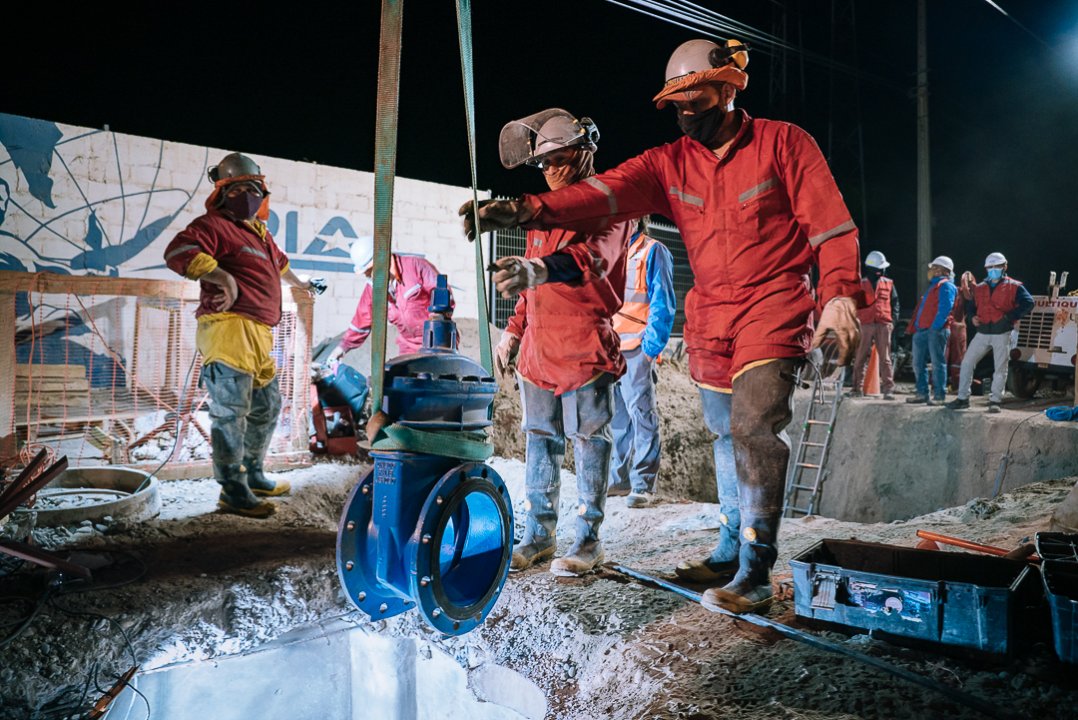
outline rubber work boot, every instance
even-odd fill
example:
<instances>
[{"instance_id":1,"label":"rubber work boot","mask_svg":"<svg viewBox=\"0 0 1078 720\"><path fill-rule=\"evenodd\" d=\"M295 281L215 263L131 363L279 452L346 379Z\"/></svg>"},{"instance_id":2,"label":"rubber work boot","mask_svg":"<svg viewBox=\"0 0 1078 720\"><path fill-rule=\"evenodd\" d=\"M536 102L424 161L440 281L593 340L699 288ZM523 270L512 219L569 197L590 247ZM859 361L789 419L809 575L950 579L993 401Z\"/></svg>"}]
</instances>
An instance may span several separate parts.
<instances>
[{"instance_id":1,"label":"rubber work boot","mask_svg":"<svg viewBox=\"0 0 1078 720\"><path fill-rule=\"evenodd\" d=\"M533 538L527 542L522 542L514 547L511 559L510 569L514 571L524 570L553 556L557 545L552 538L539 539Z\"/></svg>"},{"instance_id":2,"label":"rubber work boot","mask_svg":"<svg viewBox=\"0 0 1078 720\"><path fill-rule=\"evenodd\" d=\"M556 559L551 563L550 572L555 575L566 577L582 576L592 571L602 564L605 558L601 542L597 539L582 538L577 540L566 555Z\"/></svg>"},{"instance_id":3,"label":"rubber work boot","mask_svg":"<svg viewBox=\"0 0 1078 720\"><path fill-rule=\"evenodd\" d=\"M246 476L242 465L229 465L225 466L214 464L216 478L222 487L218 502L219 509L224 512L249 517L261 519L268 518L276 512L276 508L274 504L256 497L247 485Z\"/></svg>"},{"instance_id":4,"label":"rubber work boot","mask_svg":"<svg viewBox=\"0 0 1078 720\"><path fill-rule=\"evenodd\" d=\"M987 412L995 414L1001 412L1001 403L989 401L987 409Z\"/></svg>"},{"instance_id":5,"label":"rubber work boot","mask_svg":"<svg viewBox=\"0 0 1078 720\"><path fill-rule=\"evenodd\" d=\"M740 513L735 509L730 516L724 513L720 515L720 540L718 545L709 557L701 559L682 562L675 569L675 575L685 581L702 584L713 584L719 582L728 582L739 568L739 554L740 546L739 533Z\"/></svg>"},{"instance_id":6,"label":"rubber work boot","mask_svg":"<svg viewBox=\"0 0 1078 720\"><path fill-rule=\"evenodd\" d=\"M510 567L514 571L524 570L553 556L556 545L556 533L558 507L560 492L560 465L564 457L564 439L528 432L526 450L526 471L525 531L521 542L514 547Z\"/></svg>"},{"instance_id":7,"label":"rubber work boot","mask_svg":"<svg viewBox=\"0 0 1078 720\"><path fill-rule=\"evenodd\" d=\"M968 409L970 406L969 400L962 398L956 398L948 403L947 402L945 408L952 410L961 410Z\"/></svg>"},{"instance_id":8,"label":"rubber work boot","mask_svg":"<svg viewBox=\"0 0 1078 720\"><path fill-rule=\"evenodd\" d=\"M753 612L767 606L773 598L769 573L777 557L776 541L782 512L786 472L790 454L790 442L785 430L792 416L792 399L797 362L793 360L775 360L742 372L734 378L731 413L731 429L739 487L740 533L739 568L732 581L722 588L712 588L703 595L702 604L712 610L719 608L736 613Z\"/></svg>"},{"instance_id":9,"label":"rubber work boot","mask_svg":"<svg viewBox=\"0 0 1078 720\"><path fill-rule=\"evenodd\" d=\"M738 614L756 612L769 606L774 598L769 572L777 557L777 550L768 534L768 526L772 526L777 530L778 518L770 519L761 518L744 529L740 557L740 566L732 581L721 588L711 588L702 595L701 605L715 612L718 608Z\"/></svg>"},{"instance_id":10,"label":"rubber work boot","mask_svg":"<svg viewBox=\"0 0 1078 720\"><path fill-rule=\"evenodd\" d=\"M927 396L923 395L915 395L906 399L905 402L908 404L932 404L930 400Z\"/></svg>"},{"instance_id":11,"label":"rubber work boot","mask_svg":"<svg viewBox=\"0 0 1078 720\"><path fill-rule=\"evenodd\" d=\"M262 461L248 460L243 461L247 474L247 483L252 492L256 495L266 497L275 497L289 493L291 488L290 483L286 480L275 481L267 478L264 472Z\"/></svg>"},{"instance_id":12,"label":"rubber work boot","mask_svg":"<svg viewBox=\"0 0 1078 720\"><path fill-rule=\"evenodd\" d=\"M1076 483L1067 496L1054 512L1051 518L1050 527L1051 531L1078 534L1078 483Z\"/></svg>"},{"instance_id":13,"label":"rubber work boot","mask_svg":"<svg viewBox=\"0 0 1078 720\"><path fill-rule=\"evenodd\" d=\"M653 506L657 502L654 494L647 492L634 492L628 495L626 502L626 507L637 509Z\"/></svg>"},{"instance_id":14,"label":"rubber work boot","mask_svg":"<svg viewBox=\"0 0 1078 720\"><path fill-rule=\"evenodd\" d=\"M630 485L612 485L614 484L608 486L607 493L607 497L624 497L629 495L632 491Z\"/></svg>"}]
</instances>

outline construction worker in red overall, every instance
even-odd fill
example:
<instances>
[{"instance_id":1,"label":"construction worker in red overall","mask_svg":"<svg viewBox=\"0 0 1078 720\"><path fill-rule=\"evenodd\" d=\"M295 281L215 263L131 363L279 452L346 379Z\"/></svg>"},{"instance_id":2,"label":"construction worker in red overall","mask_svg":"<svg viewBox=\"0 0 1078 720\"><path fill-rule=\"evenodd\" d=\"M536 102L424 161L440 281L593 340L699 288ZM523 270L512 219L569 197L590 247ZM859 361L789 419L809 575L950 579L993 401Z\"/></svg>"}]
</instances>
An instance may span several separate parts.
<instances>
[{"instance_id":1,"label":"construction worker in red overall","mask_svg":"<svg viewBox=\"0 0 1078 720\"><path fill-rule=\"evenodd\" d=\"M655 213L672 218L682 235L696 283L686 299L685 337L691 375L705 393L731 394L730 421L738 480L739 526L720 529L720 545L706 561L715 578L734 576L725 586L709 588L701 599L705 606L745 613L766 606L773 596L769 573L775 562L790 445L784 429L790 420L795 371L807 353L831 330L837 337L840 364L849 364L858 342L857 308L863 304L857 231L819 147L806 132L788 123L755 119L732 106L738 90L746 88L747 48L734 40L721 47L708 40L692 40L676 48L667 66L666 85L654 99L660 108L673 103L684 138L650 150L586 181L553 192L479 204L483 228L569 228L582 232L600 232L624 220ZM461 208L467 235L472 236L475 209L470 202ZM815 291L809 277L814 266L820 273ZM820 319L813 334L813 315Z\"/></svg>"},{"instance_id":2,"label":"construction worker in red overall","mask_svg":"<svg viewBox=\"0 0 1078 720\"><path fill-rule=\"evenodd\" d=\"M520 571L555 555L561 469L567 437L573 442L578 494L575 541L566 554L553 560L549 569L555 575L576 576L592 571L605 559L598 532L604 517L611 453L610 423L614 408L614 384L626 369L611 318L622 304L625 282L625 256L634 223L621 221L591 233L560 229L528 231L525 256L499 258L493 281L504 298L520 292L519 299L496 350L496 368L503 376L516 366L522 402L522 425L526 435L526 518L524 534L512 553L511 568ZM553 108L507 124L500 135L501 163L509 169L526 163L538 167L551 190L582 184L594 177L593 156L597 149L598 129L589 118L578 119L563 109Z\"/></svg>"},{"instance_id":3,"label":"construction worker in red overall","mask_svg":"<svg viewBox=\"0 0 1078 720\"><path fill-rule=\"evenodd\" d=\"M612 320L621 341L620 349L626 364L626 372L618 382L614 393L615 411L612 421L613 447L608 495L627 495L626 506L630 508L644 508L654 503L660 461L661 445L656 397L656 366L669 339L677 303L673 285L673 263L670 251L662 244L647 235L646 219L641 218L631 238L627 254L624 303Z\"/></svg>"},{"instance_id":4,"label":"construction worker in red overall","mask_svg":"<svg viewBox=\"0 0 1078 720\"><path fill-rule=\"evenodd\" d=\"M281 282L319 294L326 287L318 281L302 281L290 270L287 256L280 251L266 227L269 191L257 163L242 154L232 152L207 172L215 187L205 204L207 212L193 221L170 242L163 255L170 270L201 283L200 303L196 311L197 324L196 341L203 362L200 380L209 392L212 454L215 477L222 487L218 505L223 511L260 519L274 514L276 506L258 496L276 496L289 492L289 482L269 480L263 472L263 461L281 409L282 400L271 351L273 346L273 328L281 321Z\"/></svg>"},{"instance_id":5,"label":"construction worker in red overall","mask_svg":"<svg viewBox=\"0 0 1078 720\"><path fill-rule=\"evenodd\" d=\"M397 328L397 343L400 354L415 353L422 347L424 321L428 319L432 293L437 284L438 268L422 257L392 253L389 272L387 320ZM373 284L367 281L358 302L355 313L341 340L326 359L326 365L333 369L343 354L364 344L370 334L373 315ZM374 257L373 239L361 236L349 247L355 273L370 279L373 273Z\"/></svg>"},{"instance_id":6,"label":"construction worker in red overall","mask_svg":"<svg viewBox=\"0 0 1078 720\"><path fill-rule=\"evenodd\" d=\"M897 291L892 280L886 276L886 269L890 265L881 251L871 251L866 258L862 287L866 297L872 300L871 304L858 312L861 328L861 339L854 361L851 397L863 397L864 378L872 347L876 347L879 363L880 389L885 400L894 400L894 384L891 345L894 327L899 315L899 303Z\"/></svg>"}]
</instances>

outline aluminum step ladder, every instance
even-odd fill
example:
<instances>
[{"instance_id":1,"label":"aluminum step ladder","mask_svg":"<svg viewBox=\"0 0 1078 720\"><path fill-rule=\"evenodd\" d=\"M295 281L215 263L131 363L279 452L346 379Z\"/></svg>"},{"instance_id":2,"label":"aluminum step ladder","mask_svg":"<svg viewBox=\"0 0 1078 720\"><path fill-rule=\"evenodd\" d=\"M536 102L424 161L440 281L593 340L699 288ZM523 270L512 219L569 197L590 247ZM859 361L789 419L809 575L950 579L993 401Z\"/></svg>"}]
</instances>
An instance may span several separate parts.
<instances>
[{"instance_id":1,"label":"aluminum step ladder","mask_svg":"<svg viewBox=\"0 0 1078 720\"><path fill-rule=\"evenodd\" d=\"M822 488L828 472L826 466L835 422L842 399L846 368L841 366L833 376L825 377L812 365L806 365L802 370L814 373L811 397L806 409L799 443L788 468L784 505L784 517L798 517L815 514L821 496Z\"/></svg>"}]
</instances>

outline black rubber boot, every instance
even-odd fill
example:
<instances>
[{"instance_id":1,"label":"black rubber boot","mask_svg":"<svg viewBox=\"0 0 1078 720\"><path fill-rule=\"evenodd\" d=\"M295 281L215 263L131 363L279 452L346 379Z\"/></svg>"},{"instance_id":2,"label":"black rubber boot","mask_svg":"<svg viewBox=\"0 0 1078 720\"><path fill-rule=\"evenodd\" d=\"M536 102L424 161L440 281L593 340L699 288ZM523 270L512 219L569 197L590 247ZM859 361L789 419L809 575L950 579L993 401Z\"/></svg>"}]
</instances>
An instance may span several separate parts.
<instances>
[{"instance_id":1,"label":"black rubber boot","mask_svg":"<svg viewBox=\"0 0 1078 720\"><path fill-rule=\"evenodd\" d=\"M706 591L701 600L701 604L711 610L721 609L736 613L756 612L769 606L773 599L770 571L777 558L777 549L774 542L779 523L779 516L769 518L746 518L743 527L738 571L732 580L722 588L713 588Z\"/></svg>"},{"instance_id":2,"label":"black rubber boot","mask_svg":"<svg viewBox=\"0 0 1078 720\"><path fill-rule=\"evenodd\" d=\"M220 465L215 463L214 467L216 479L222 487L218 502L219 509L225 512L260 519L267 518L275 513L276 507L271 503L257 498L251 491L247 484L246 474L242 465Z\"/></svg>"},{"instance_id":3,"label":"black rubber boot","mask_svg":"<svg viewBox=\"0 0 1078 720\"><path fill-rule=\"evenodd\" d=\"M711 609L721 608L734 612L752 612L769 604L772 598L770 571L777 557L777 537L782 512L785 480L790 454L790 442L784 431L792 416L792 398L797 360L785 359L768 362L742 373L734 379L731 412L731 428L739 487L739 506L741 514L741 532L738 570L732 581L722 588L709 589L701 602Z\"/></svg>"},{"instance_id":4,"label":"black rubber boot","mask_svg":"<svg viewBox=\"0 0 1078 720\"><path fill-rule=\"evenodd\" d=\"M281 405L281 398L278 381L275 377L269 384L260 388L253 388L251 394L251 408L248 414L243 442L244 457L243 461L247 474L247 484L256 495L265 496L279 496L290 492L290 484L286 481L275 481L266 477L264 473L263 462L278 421Z\"/></svg>"},{"instance_id":5,"label":"black rubber boot","mask_svg":"<svg viewBox=\"0 0 1078 720\"><path fill-rule=\"evenodd\" d=\"M262 460L246 459L243 464L246 470L248 486L255 495L267 497L273 497L283 495L290 492L291 487L289 482L285 480L274 481L265 476Z\"/></svg>"}]
</instances>

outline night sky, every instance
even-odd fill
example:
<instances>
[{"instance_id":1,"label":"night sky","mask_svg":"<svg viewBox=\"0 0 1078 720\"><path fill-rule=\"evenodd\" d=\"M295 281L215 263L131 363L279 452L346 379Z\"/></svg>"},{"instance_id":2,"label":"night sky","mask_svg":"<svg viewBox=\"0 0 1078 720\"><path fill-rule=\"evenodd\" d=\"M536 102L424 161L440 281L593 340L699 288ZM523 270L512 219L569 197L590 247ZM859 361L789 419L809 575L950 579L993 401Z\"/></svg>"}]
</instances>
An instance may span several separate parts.
<instances>
[{"instance_id":1,"label":"night sky","mask_svg":"<svg viewBox=\"0 0 1078 720\"><path fill-rule=\"evenodd\" d=\"M9 60L0 111L53 121L271 156L364 170L372 170L380 2L368 0L344 9L321 3L292 4L287 14L268 11L265 4L221 3L165 18L161 6L128 10L26 8L5 15L6 36L27 41L8 45ZM982 0L929 0L930 116L934 253L952 255L958 267L982 273L983 256L996 249L1008 255L1011 273L1041 294L1050 270L1070 270L1078 288L1078 70L1078 0L996 0L1039 39L1033 38ZM786 93L770 92L774 60L765 46L750 52L750 84L737 103L754 116L793 121L812 133L831 160L836 179L862 232L862 251L884 250L908 311L916 290L916 246L915 1L865 0L855 3L856 35L846 20L832 38L830 0L742 0L699 3L770 34L779 8L787 8L787 40L818 55L861 70L858 80L819 61L787 55ZM678 136L673 110L657 111L649 100L661 86L667 57L680 42L702 35L600 0L548 0L544 2L473 0L480 187L505 195L546 189L537 170L502 170L497 155L497 134L505 122L555 105L594 118L602 134L596 162L601 170ZM454 6L450 0L405 2L398 171L400 176L459 185L470 185ZM856 157L858 114L864 150L864 193Z\"/></svg>"}]
</instances>

